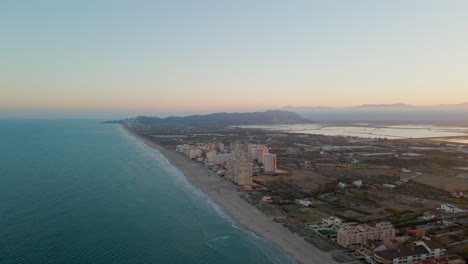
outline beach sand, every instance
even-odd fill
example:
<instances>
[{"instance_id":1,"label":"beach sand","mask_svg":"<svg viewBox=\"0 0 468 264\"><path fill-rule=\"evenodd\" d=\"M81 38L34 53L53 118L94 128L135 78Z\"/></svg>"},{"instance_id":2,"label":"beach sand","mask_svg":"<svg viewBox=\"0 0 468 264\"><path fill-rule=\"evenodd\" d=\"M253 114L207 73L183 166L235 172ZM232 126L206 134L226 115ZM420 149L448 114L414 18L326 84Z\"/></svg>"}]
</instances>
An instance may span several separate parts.
<instances>
[{"instance_id":1,"label":"beach sand","mask_svg":"<svg viewBox=\"0 0 468 264\"><path fill-rule=\"evenodd\" d=\"M292 232L281 224L274 222L272 217L266 215L253 206L249 204L238 195L237 186L230 182L220 177L201 165L172 150L168 150L157 144L137 135L131 131L129 132L144 142L149 146L160 151L168 160L171 164L177 168L185 175L189 182L200 189L223 208L239 225L265 239L284 252L292 257L299 263L306 264L306 263L319 264L337 263L332 257L330 253L324 252L310 244L297 234Z\"/></svg>"}]
</instances>

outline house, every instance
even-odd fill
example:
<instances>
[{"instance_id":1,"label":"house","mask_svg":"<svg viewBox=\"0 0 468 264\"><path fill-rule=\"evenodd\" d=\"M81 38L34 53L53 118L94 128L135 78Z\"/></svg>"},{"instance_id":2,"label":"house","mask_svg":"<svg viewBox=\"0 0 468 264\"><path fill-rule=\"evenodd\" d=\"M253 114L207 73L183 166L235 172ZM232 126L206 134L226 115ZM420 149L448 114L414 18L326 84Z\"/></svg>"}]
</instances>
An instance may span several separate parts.
<instances>
[{"instance_id":1,"label":"house","mask_svg":"<svg viewBox=\"0 0 468 264\"><path fill-rule=\"evenodd\" d=\"M372 251L374 252L392 249L396 249L396 248L400 247L401 243L409 239L409 237L407 236L397 236L399 237L392 238L388 238L384 239L382 244L378 246L373 248Z\"/></svg>"},{"instance_id":2,"label":"house","mask_svg":"<svg viewBox=\"0 0 468 264\"><path fill-rule=\"evenodd\" d=\"M461 191L453 191L450 193L453 197L460 198L461 198L465 196L463 192Z\"/></svg>"},{"instance_id":3,"label":"house","mask_svg":"<svg viewBox=\"0 0 468 264\"><path fill-rule=\"evenodd\" d=\"M432 259L420 260L414 262L411 264L466 264L466 262L462 257L454 255L448 255L450 256L445 256L437 258Z\"/></svg>"},{"instance_id":4,"label":"house","mask_svg":"<svg viewBox=\"0 0 468 264\"><path fill-rule=\"evenodd\" d=\"M342 222L342 220L336 217L332 216L329 217L324 219L322 219L322 223L328 226L341 224Z\"/></svg>"},{"instance_id":5,"label":"house","mask_svg":"<svg viewBox=\"0 0 468 264\"><path fill-rule=\"evenodd\" d=\"M308 207L311 203L311 201L306 199L301 199L303 200L298 199L297 198L296 203L304 207Z\"/></svg>"},{"instance_id":6,"label":"house","mask_svg":"<svg viewBox=\"0 0 468 264\"><path fill-rule=\"evenodd\" d=\"M461 209L450 204L441 204L441 207L439 209L444 211L448 213L454 214L458 213L462 213L465 211Z\"/></svg>"},{"instance_id":7,"label":"house","mask_svg":"<svg viewBox=\"0 0 468 264\"><path fill-rule=\"evenodd\" d=\"M425 229L423 228L418 228L414 229L408 230L406 231L408 232L410 236L415 237L420 239L426 235Z\"/></svg>"},{"instance_id":8,"label":"house","mask_svg":"<svg viewBox=\"0 0 468 264\"><path fill-rule=\"evenodd\" d=\"M267 203L273 203L273 200L271 196L267 195L266 195L262 197L261 200L262 202Z\"/></svg>"},{"instance_id":9,"label":"house","mask_svg":"<svg viewBox=\"0 0 468 264\"><path fill-rule=\"evenodd\" d=\"M437 217L441 217L439 216L441 215L433 212L426 211L428 212L424 212L423 217L424 220L429 220L433 219Z\"/></svg>"},{"instance_id":10,"label":"house","mask_svg":"<svg viewBox=\"0 0 468 264\"><path fill-rule=\"evenodd\" d=\"M412 245L407 247L401 246L397 248L375 252L374 259L376 262L384 264L411 264L416 261L438 258L444 255L446 250L443 246L438 243L434 241L417 241Z\"/></svg>"},{"instance_id":11,"label":"house","mask_svg":"<svg viewBox=\"0 0 468 264\"><path fill-rule=\"evenodd\" d=\"M359 188L362 187L363 183L362 180L358 180L351 183L353 184L353 185Z\"/></svg>"},{"instance_id":12,"label":"house","mask_svg":"<svg viewBox=\"0 0 468 264\"><path fill-rule=\"evenodd\" d=\"M338 186L339 188L343 189L347 188L347 184L340 182L339 181Z\"/></svg>"}]
</instances>

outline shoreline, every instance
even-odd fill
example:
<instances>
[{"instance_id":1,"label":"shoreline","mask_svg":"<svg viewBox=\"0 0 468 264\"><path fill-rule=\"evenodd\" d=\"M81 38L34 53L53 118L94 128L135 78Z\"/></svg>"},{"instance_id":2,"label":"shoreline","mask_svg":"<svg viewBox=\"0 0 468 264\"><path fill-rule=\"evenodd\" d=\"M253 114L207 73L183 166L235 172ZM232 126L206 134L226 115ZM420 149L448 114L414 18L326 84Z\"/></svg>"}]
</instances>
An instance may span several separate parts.
<instances>
[{"instance_id":1,"label":"shoreline","mask_svg":"<svg viewBox=\"0 0 468 264\"><path fill-rule=\"evenodd\" d=\"M258 210L256 207L249 204L238 195L238 187L232 183L217 175L202 165L191 160L172 150L168 150L154 142L147 139L122 126L126 131L138 139L142 141L148 146L157 150L175 167L182 172L189 182L205 193L215 202L222 207L225 212L241 227L254 233L258 236L268 241L275 247L293 258L297 263L306 264L328 264L337 263L329 252L324 252L305 241L302 237L288 229L279 223L273 221L273 218Z\"/></svg>"}]
</instances>

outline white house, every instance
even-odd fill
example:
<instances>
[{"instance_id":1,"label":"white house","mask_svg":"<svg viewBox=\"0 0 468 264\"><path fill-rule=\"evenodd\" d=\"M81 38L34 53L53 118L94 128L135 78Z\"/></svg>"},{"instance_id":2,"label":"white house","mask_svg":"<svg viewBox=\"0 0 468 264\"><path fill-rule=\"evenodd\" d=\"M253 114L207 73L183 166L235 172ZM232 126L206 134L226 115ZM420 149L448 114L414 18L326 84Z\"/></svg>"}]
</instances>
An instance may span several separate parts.
<instances>
[{"instance_id":1,"label":"white house","mask_svg":"<svg viewBox=\"0 0 468 264\"><path fill-rule=\"evenodd\" d=\"M445 212L454 214L458 213L462 213L465 211L461 209L450 204L441 204L441 207L438 209L445 211Z\"/></svg>"},{"instance_id":2,"label":"white house","mask_svg":"<svg viewBox=\"0 0 468 264\"><path fill-rule=\"evenodd\" d=\"M362 187L363 183L362 180L358 180L353 182L352 183L352 184L359 188Z\"/></svg>"},{"instance_id":3,"label":"white house","mask_svg":"<svg viewBox=\"0 0 468 264\"><path fill-rule=\"evenodd\" d=\"M304 207L308 207L311 203L311 201L306 199L298 199L297 198L296 203Z\"/></svg>"},{"instance_id":4,"label":"white house","mask_svg":"<svg viewBox=\"0 0 468 264\"><path fill-rule=\"evenodd\" d=\"M384 250L376 252L375 251L374 260L379 263L406 264L410 264L414 262L424 260L438 258L445 255L445 248L441 245L432 241L419 241L414 243L411 247L405 247L401 246L394 249Z\"/></svg>"},{"instance_id":5,"label":"white house","mask_svg":"<svg viewBox=\"0 0 468 264\"><path fill-rule=\"evenodd\" d=\"M342 220L336 217L332 216L330 216L330 217L322 219L322 223L329 226L334 225L341 224L342 222Z\"/></svg>"}]
</instances>

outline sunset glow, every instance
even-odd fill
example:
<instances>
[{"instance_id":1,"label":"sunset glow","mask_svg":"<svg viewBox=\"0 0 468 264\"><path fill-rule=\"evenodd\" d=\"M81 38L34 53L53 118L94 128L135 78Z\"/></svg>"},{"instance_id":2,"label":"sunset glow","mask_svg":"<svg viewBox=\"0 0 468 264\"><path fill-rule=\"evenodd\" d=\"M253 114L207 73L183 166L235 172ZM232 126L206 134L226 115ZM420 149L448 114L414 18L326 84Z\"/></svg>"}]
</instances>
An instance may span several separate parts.
<instances>
[{"instance_id":1,"label":"sunset glow","mask_svg":"<svg viewBox=\"0 0 468 264\"><path fill-rule=\"evenodd\" d=\"M277 1L238 1L221 4L217 1L171 1L167 3L148 1L106 1L67 2L61 1L6 1L0 8L0 31L3 37L0 47L3 52L0 62L0 111L11 113L25 111L84 110L137 113L179 111L238 111L279 108L287 105L300 106L351 106L370 103L379 104L404 103L418 105L454 104L468 101L468 69L467 1L361 1L357 2L329 1L298 1L294 4Z\"/></svg>"}]
</instances>

